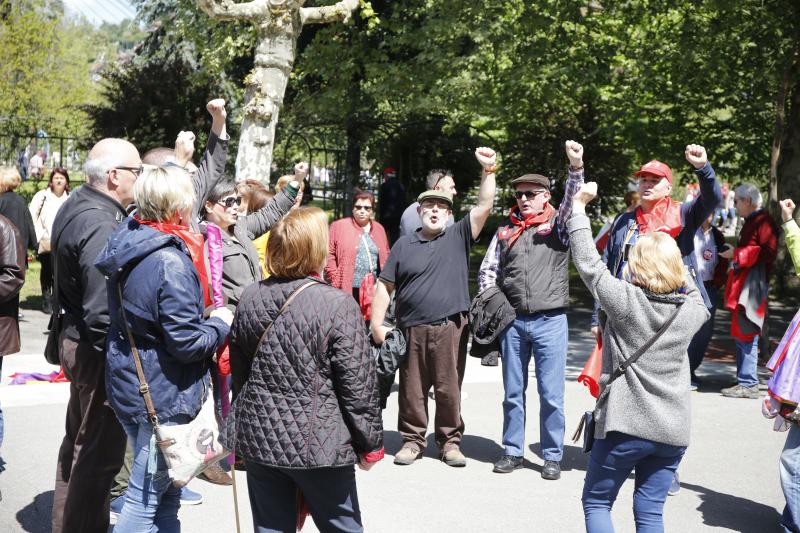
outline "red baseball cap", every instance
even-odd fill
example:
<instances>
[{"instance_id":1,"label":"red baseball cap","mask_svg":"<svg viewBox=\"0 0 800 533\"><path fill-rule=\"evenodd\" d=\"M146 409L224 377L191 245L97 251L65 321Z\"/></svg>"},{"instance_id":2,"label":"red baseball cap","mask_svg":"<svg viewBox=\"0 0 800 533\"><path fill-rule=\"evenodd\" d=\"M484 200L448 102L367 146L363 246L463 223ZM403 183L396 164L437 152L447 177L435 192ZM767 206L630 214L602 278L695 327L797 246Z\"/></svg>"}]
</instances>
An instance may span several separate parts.
<instances>
[{"instance_id":1,"label":"red baseball cap","mask_svg":"<svg viewBox=\"0 0 800 533\"><path fill-rule=\"evenodd\" d=\"M393 167L386 167L383 172L383 175L388 177L390 176L394 176L396 175L395 168Z\"/></svg>"},{"instance_id":2,"label":"red baseball cap","mask_svg":"<svg viewBox=\"0 0 800 533\"><path fill-rule=\"evenodd\" d=\"M636 177L640 177L644 175L652 175L658 177L665 177L671 185L673 181L671 168L667 165L657 160L652 160L641 167L635 174Z\"/></svg>"}]
</instances>

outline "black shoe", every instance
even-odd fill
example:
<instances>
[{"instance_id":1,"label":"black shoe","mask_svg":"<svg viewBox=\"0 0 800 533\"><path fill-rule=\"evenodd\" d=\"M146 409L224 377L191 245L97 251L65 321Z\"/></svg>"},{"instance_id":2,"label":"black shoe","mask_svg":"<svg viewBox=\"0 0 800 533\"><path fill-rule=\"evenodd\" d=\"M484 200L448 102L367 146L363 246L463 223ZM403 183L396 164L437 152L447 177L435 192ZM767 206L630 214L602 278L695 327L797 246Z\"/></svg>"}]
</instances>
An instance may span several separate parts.
<instances>
[{"instance_id":1,"label":"black shoe","mask_svg":"<svg viewBox=\"0 0 800 533\"><path fill-rule=\"evenodd\" d=\"M493 472L498 473L509 473L516 469L523 467L523 457L519 456L503 455L501 459L494 464Z\"/></svg>"},{"instance_id":2,"label":"black shoe","mask_svg":"<svg viewBox=\"0 0 800 533\"><path fill-rule=\"evenodd\" d=\"M541 476L543 479L552 480L557 480L560 478L561 472L560 462L554 461L546 460L542 471Z\"/></svg>"}]
</instances>

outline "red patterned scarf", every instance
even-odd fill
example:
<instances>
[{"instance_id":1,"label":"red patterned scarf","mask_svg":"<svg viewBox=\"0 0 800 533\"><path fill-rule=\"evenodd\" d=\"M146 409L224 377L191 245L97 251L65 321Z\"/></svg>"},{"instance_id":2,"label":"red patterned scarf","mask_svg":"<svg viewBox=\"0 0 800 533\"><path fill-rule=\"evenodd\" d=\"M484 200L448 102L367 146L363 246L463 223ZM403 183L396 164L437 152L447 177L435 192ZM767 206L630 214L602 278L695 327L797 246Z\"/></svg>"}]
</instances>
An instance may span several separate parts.
<instances>
[{"instance_id":1,"label":"red patterned scarf","mask_svg":"<svg viewBox=\"0 0 800 533\"><path fill-rule=\"evenodd\" d=\"M553 216L555 212L555 208L548 203L544 207L543 211L537 214L530 215L524 218L520 217L519 207L515 206L511 209L510 216L510 220L513 225L517 226L509 238L508 242L509 249L513 246L516 241L528 227L538 226L550 220Z\"/></svg>"},{"instance_id":2,"label":"red patterned scarf","mask_svg":"<svg viewBox=\"0 0 800 533\"><path fill-rule=\"evenodd\" d=\"M674 238L679 234L683 227L681 220L680 203L666 197L657 202L653 209L648 213L644 213L641 206L637 208L635 214L640 234L659 232L667 233Z\"/></svg>"},{"instance_id":3,"label":"red patterned scarf","mask_svg":"<svg viewBox=\"0 0 800 533\"><path fill-rule=\"evenodd\" d=\"M212 304L204 257L204 241L202 235L194 232L184 226L180 225L141 219L135 216L134 219L141 224L152 228L163 233L173 235L178 237L183 241L190 253L192 262L197 270L203 291L204 305L207 307Z\"/></svg>"}]
</instances>

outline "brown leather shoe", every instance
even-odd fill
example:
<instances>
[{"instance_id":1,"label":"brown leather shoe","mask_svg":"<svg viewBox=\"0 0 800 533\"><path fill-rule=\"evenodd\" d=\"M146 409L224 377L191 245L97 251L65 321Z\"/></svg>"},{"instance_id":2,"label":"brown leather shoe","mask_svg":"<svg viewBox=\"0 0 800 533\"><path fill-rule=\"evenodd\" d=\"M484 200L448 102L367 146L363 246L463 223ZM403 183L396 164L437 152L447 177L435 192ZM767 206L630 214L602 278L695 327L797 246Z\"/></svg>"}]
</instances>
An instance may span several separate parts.
<instances>
[{"instance_id":1,"label":"brown leather shoe","mask_svg":"<svg viewBox=\"0 0 800 533\"><path fill-rule=\"evenodd\" d=\"M214 463L206 468L206 469L197 476L199 478L214 484L223 485L232 485L233 482L231 477L226 473L218 463Z\"/></svg>"},{"instance_id":2,"label":"brown leather shoe","mask_svg":"<svg viewBox=\"0 0 800 533\"><path fill-rule=\"evenodd\" d=\"M452 448L442 454L442 461L449 466L454 467L465 467L467 462L466 458L460 450L459 448Z\"/></svg>"},{"instance_id":3,"label":"brown leather shoe","mask_svg":"<svg viewBox=\"0 0 800 533\"><path fill-rule=\"evenodd\" d=\"M405 446L395 455L394 464L399 465L410 465L414 463L414 461L422 457L422 451L409 446Z\"/></svg>"}]
</instances>

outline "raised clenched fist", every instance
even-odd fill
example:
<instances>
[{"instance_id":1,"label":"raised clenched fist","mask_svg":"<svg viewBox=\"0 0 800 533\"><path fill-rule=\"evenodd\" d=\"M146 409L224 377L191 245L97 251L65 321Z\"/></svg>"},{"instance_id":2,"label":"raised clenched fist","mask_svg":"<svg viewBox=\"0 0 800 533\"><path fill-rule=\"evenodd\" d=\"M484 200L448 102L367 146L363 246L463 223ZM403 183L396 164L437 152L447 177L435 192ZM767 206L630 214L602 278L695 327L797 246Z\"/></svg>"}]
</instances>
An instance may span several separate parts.
<instances>
[{"instance_id":1,"label":"raised clenched fist","mask_svg":"<svg viewBox=\"0 0 800 533\"><path fill-rule=\"evenodd\" d=\"M586 182L581 185L579 190L575 194L574 199L574 203L579 204L585 205L592 201L597 195L597 182Z\"/></svg>"},{"instance_id":2,"label":"raised clenched fist","mask_svg":"<svg viewBox=\"0 0 800 533\"><path fill-rule=\"evenodd\" d=\"M686 145L685 154L686 160L697 169L703 168L708 161L708 159L705 148L703 146L695 144Z\"/></svg>"},{"instance_id":3,"label":"raised clenched fist","mask_svg":"<svg viewBox=\"0 0 800 533\"><path fill-rule=\"evenodd\" d=\"M792 199L785 199L779 202L781 211L782 218L783 222L787 222L792 220L795 207L796 207Z\"/></svg>"},{"instance_id":4,"label":"raised clenched fist","mask_svg":"<svg viewBox=\"0 0 800 533\"><path fill-rule=\"evenodd\" d=\"M579 143L572 140L568 140L565 144L565 148L567 156L570 162L570 166L577 169L583 167L583 155L584 151L583 146Z\"/></svg>"},{"instance_id":5,"label":"raised clenched fist","mask_svg":"<svg viewBox=\"0 0 800 533\"><path fill-rule=\"evenodd\" d=\"M483 168L485 170L493 172L496 170L497 158L497 154L493 149L486 147L480 147L476 149L475 154L476 158Z\"/></svg>"},{"instance_id":6,"label":"raised clenched fist","mask_svg":"<svg viewBox=\"0 0 800 533\"><path fill-rule=\"evenodd\" d=\"M227 115L227 112L225 108L225 100L220 98L208 101L206 108L209 113L215 119L225 119Z\"/></svg>"},{"instance_id":7,"label":"raised clenched fist","mask_svg":"<svg viewBox=\"0 0 800 533\"><path fill-rule=\"evenodd\" d=\"M294 170L294 174L295 178L301 181L308 175L309 165L307 162L300 162L295 165Z\"/></svg>"},{"instance_id":8,"label":"raised clenched fist","mask_svg":"<svg viewBox=\"0 0 800 533\"><path fill-rule=\"evenodd\" d=\"M194 143L196 138L194 133L190 131L180 131L176 138L175 145L175 159L177 163L183 166L189 161L191 160L195 149Z\"/></svg>"}]
</instances>

